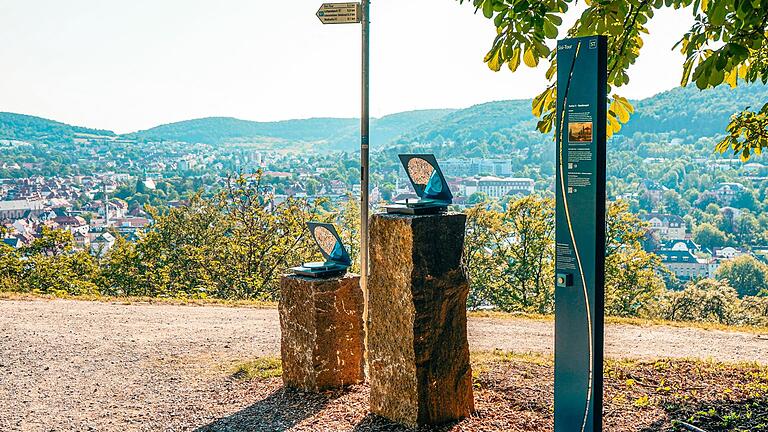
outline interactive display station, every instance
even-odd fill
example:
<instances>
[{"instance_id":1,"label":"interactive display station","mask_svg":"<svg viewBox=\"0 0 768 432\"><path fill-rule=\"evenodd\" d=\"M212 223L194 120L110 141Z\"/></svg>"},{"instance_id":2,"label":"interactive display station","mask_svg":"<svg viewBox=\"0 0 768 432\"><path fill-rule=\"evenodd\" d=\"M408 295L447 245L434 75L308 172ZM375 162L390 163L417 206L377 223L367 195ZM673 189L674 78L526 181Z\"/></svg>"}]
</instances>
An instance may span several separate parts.
<instances>
[{"instance_id":1,"label":"interactive display station","mask_svg":"<svg viewBox=\"0 0 768 432\"><path fill-rule=\"evenodd\" d=\"M291 268L292 273L303 276L318 278L341 276L345 274L351 265L351 259L343 243L334 226L331 224L315 222L308 222L308 229L325 260L324 262L315 262L303 263L302 266Z\"/></svg>"},{"instance_id":2,"label":"interactive display station","mask_svg":"<svg viewBox=\"0 0 768 432\"><path fill-rule=\"evenodd\" d=\"M433 214L447 211L448 206L452 203L453 197L446 180L433 154L400 154L399 158L418 198L398 201L394 204L385 206L387 213L415 215Z\"/></svg>"},{"instance_id":3,"label":"interactive display station","mask_svg":"<svg viewBox=\"0 0 768 432\"><path fill-rule=\"evenodd\" d=\"M557 153L556 206L555 355L555 432L602 432L603 379L605 211L606 116L607 104L607 41L603 36L559 40L557 47L557 106L556 129Z\"/></svg>"}]
</instances>

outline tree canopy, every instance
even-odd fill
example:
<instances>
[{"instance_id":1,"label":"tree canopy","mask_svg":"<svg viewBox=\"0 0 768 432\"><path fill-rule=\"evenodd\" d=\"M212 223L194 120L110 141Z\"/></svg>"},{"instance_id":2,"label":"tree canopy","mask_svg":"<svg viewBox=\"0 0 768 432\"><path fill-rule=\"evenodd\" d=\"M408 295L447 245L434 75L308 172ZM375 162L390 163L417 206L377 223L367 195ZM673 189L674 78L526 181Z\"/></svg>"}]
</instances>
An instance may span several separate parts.
<instances>
[{"instance_id":1,"label":"tree canopy","mask_svg":"<svg viewBox=\"0 0 768 432\"><path fill-rule=\"evenodd\" d=\"M701 90L727 84L734 88L741 82L768 82L768 0L587 0L585 9L573 25L563 33L568 37L606 35L608 39L608 82L611 93L607 128L609 135L619 131L634 111L631 103L613 91L630 82L628 71L640 55L644 43L643 36L649 33L647 25L660 8L673 8L693 15L694 23L673 48L678 48L684 59L680 82L683 87L693 82ZM499 71L505 63L513 73L522 63L535 68L543 59L551 62L545 76L551 83L533 102L533 113L540 118L538 129L546 134L552 130L556 111L556 54L547 44L561 36L563 17L578 0L459 0L460 3L470 3L487 18L492 19L498 32L484 60L492 70ZM745 161L768 146L768 102L754 112L750 106L732 116L726 135L715 147L721 153L731 150Z\"/></svg>"}]
</instances>

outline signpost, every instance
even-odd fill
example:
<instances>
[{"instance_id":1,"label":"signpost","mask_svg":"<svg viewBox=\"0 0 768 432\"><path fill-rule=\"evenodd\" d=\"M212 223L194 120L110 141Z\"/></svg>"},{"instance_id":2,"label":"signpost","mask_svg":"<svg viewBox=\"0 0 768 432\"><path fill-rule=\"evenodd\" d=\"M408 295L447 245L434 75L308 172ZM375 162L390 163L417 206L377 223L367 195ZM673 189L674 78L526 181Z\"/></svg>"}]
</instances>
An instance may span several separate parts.
<instances>
[{"instance_id":1,"label":"signpost","mask_svg":"<svg viewBox=\"0 0 768 432\"><path fill-rule=\"evenodd\" d=\"M557 62L558 66L556 136L557 146L556 213L555 364L555 432L602 432L603 382L605 210L606 117L607 101L607 43L604 35L560 40L557 46Z\"/></svg>"},{"instance_id":2,"label":"signpost","mask_svg":"<svg viewBox=\"0 0 768 432\"><path fill-rule=\"evenodd\" d=\"M321 6L316 15L323 24L338 24L361 23L361 8L359 3L326 3Z\"/></svg>"},{"instance_id":3,"label":"signpost","mask_svg":"<svg viewBox=\"0 0 768 432\"><path fill-rule=\"evenodd\" d=\"M362 23L362 44L361 67L362 71L361 100L361 145L360 149L361 163L361 229L360 233L361 243L360 247L361 265L361 286L364 298L363 320L367 330L368 314L368 287L367 283L369 271L368 265L369 209L369 75L370 66L369 62L370 42L370 0L362 0L362 3L324 3L317 12L318 17L323 24L339 24ZM367 335L365 342L367 357Z\"/></svg>"}]
</instances>

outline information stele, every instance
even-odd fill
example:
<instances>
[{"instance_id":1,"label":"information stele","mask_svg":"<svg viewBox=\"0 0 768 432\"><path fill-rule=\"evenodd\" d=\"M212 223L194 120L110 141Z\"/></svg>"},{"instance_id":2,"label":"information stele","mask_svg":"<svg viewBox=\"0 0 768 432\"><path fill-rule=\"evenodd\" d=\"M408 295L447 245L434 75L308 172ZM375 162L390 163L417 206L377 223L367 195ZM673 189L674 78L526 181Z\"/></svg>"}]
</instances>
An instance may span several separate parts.
<instances>
[{"instance_id":1,"label":"information stele","mask_svg":"<svg viewBox=\"0 0 768 432\"><path fill-rule=\"evenodd\" d=\"M323 3L316 14L317 16L323 24L340 24L361 23L362 19L362 15L359 3Z\"/></svg>"},{"instance_id":2,"label":"information stele","mask_svg":"<svg viewBox=\"0 0 768 432\"><path fill-rule=\"evenodd\" d=\"M557 41L557 106L556 129L557 155L556 202L555 349L555 432L585 432L602 431L603 382L605 207L606 120L607 100L607 44L605 36L593 36Z\"/></svg>"}]
</instances>

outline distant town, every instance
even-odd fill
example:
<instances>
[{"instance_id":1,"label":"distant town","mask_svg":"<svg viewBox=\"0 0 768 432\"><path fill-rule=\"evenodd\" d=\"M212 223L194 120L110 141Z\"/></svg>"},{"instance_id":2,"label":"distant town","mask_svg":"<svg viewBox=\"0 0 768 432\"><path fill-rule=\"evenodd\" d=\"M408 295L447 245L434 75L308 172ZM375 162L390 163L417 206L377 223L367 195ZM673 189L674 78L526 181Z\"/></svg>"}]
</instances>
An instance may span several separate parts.
<instances>
[{"instance_id":1,"label":"distant town","mask_svg":"<svg viewBox=\"0 0 768 432\"><path fill-rule=\"evenodd\" d=\"M0 220L4 229L3 242L16 249L31 244L44 228L68 230L72 233L79 248L100 257L110 250L119 236L131 241L154 222L146 207L165 208L183 205L190 193L212 194L223 187L227 173L241 173L247 177L260 170L276 201L282 201L290 196L312 200L323 197L335 203L359 196L360 186L354 155L341 152L329 154L250 149L246 146L232 148L177 142L139 142L115 138L80 136L73 141L72 175L25 174L45 171L50 161L5 160L0 166ZM687 162L699 178L725 179L702 191L676 191L659 181L645 179L622 190L609 186L610 199L628 201L632 210L648 224L645 249L659 255L664 265L681 281L713 277L723 262L748 253L765 262L768 256L768 242L763 234L768 223L757 211L765 202L768 167L758 161L746 164L730 159L696 158ZM485 201L503 203L510 198L535 194L552 194L552 178L536 170L535 177L520 176L516 159L451 157L439 161L454 194L455 209L464 209ZM404 171L379 155L372 179L372 201L376 204L415 196ZM46 146L22 141L4 140L0 144L5 151L35 150ZM670 165L666 158L654 157L641 160L648 167Z\"/></svg>"},{"instance_id":2,"label":"distant town","mask_svg":"<svg viewBox=\"0 0 768 432\"><path fill-rule=\"evenodd\" d=\"M30 244L46 228L71 231L80 249L102 257L120 237L132 242L156 222L152 215L186 204L194 193L209 198L223 189L229 176L259 177L276 203L294 197L340 204L359 199L361 182L356 119L312 119L265 123L226 118L206 118L175 123L129 134L78 127L23 114L0 113L0 220L3 242L16 249ZM713 276L724 262L747 254L766 263L768 251L768 161L757 155L747 162L712 151L732 112L747 104L762 101L768 94L768 86L741 86L734 90L718 89L703 93L691 88L671 90L638 102L633 120L608 142L607 187L608 200L627 202L629 211L646 223L645 250L657 254L667 268L683 283ZM434 153L450 185L456 211L483 204L504 209L513 198L531 195L554 197L554 144L551 137L536 132L529 101L498 101L462 109L411 111L373 120L370 186L373 211L383 203L414 196L412 188L397 158L397 153Z\"/></svg>"}]
</instances>

